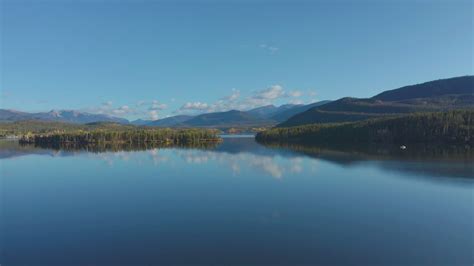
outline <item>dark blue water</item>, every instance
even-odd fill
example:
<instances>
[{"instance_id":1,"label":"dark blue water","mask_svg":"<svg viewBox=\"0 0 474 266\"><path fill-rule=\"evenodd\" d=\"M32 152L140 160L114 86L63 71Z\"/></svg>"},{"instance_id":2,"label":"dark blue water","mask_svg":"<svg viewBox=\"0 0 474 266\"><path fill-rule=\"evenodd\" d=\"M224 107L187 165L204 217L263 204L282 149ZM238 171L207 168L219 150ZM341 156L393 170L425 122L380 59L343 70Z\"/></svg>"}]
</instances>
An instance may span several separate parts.
<instances>
[{"instance_id":1,"label":"dark blue water","mask_svg":"<svg viewBox=\"0 0 474 266\"><path fill-rule=\"evenodd\" d=\"M256 143L250 138L227 138L220 146L206 149L171 148L116 152L108 151L92 152L21 147L11 142L0 146L0 204L1 216L0 239L0 265L275 265L472 265L474 245L474 175L473 160L463 155L446 155L442 158L418 155L395 156L326 150L307 150L272 147L268 148Z\"/></svg>"}]
</instances>

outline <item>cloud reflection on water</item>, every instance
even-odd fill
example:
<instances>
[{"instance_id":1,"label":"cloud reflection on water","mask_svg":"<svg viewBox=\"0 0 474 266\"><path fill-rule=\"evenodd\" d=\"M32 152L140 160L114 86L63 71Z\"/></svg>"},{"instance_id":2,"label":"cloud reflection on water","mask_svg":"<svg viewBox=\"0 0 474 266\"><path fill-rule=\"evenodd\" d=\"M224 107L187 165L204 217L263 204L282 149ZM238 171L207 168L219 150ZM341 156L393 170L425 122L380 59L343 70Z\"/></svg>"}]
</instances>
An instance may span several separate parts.
<instances>
[{"instance_id":1,"label":"cloud reflection on water","mask_svg":"<svg viewBox=\"0 0 474 266\"><path fill-rule=\"evenodd\" d=\"M176 152L181 160L189 164L202 164L215 163L227 167L233 174L235 176L242 174L247 167L251 167L277 179L283 178L284 173L295 172L301 172L303 169L301 163L303 159L294 159L286 161L278 156L263 155L246 152L238 153L228 153L220 151L204 150L206 151L198 150L177 150Z\"/></svg>"}]
</instances>

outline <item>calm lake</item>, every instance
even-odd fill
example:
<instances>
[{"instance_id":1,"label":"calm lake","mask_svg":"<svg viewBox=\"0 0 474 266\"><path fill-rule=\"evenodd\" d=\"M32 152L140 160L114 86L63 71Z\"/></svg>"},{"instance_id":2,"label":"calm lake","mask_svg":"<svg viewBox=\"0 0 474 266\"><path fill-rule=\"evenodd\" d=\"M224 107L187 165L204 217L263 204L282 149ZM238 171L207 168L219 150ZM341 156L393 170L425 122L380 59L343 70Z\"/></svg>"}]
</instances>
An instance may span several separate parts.
<instances>
[{"instance_id":1,"label":"calm lake","mask_svg":"<svg viewBox=\"0 0 474 266\"><path fill-rule=\"evenodd\" d=\"M451 153L436 151L423 153L419 148L390 152L382 149L374 152L344 151L303 147L265 147L248 137L226 138L218 146L193 148L93 149L52 149L18 145L12 141L1 141L0 146L0 262L2 266L22 264L67 265L149 265L153 264L170 265L192 264L215 265L473 265L474 242L474 158L461 152Z\"/></svg>"}]
</instances>

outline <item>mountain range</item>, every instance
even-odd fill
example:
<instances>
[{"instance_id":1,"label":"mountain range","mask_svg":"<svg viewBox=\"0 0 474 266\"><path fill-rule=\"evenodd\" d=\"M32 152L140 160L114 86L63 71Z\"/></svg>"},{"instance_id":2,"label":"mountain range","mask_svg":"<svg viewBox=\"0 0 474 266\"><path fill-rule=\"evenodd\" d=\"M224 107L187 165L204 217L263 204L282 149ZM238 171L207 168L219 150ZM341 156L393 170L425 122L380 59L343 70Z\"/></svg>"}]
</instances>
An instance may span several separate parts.
<instances>
[{"instance_id":1,"label":"mountain range","mask_svg":"<svg viewBox=\"0 0 474 266\"><path fill-rule=\"evenodd\" d=\"M139 120L132 121L131 123L135 125L142 125L168 127L254 127L275 125L284 121L295 114L305 111L313 107L328 103L329 101L321 101L305 105L303 104L287 104L279 106L269 105L259 107L246 111L232 110L221 112L215 112L202 114L194 116L184 115L178 115L153 121Z\"/></svg>"},{"instance_id":2,"label":"mountain range","mask_svg":"<svg viewBox=\"0 0 474 266\"><path fill-rule=\"evenodd\" d=\"M55 122L64 122L84 124L96 122L111 122L118 123L127 124L130 122L126 119L120 118L102 114L93 114L71 110L52 110L48 112L29 113L12 110L0 109L0 122L12 122L26 120L35 120Z\"/></svg>"},{"instance_id":3,"label":"mountain range","mask_svg":"<svg viewBox=\"0 0 474 266\"><path fill-rule=\"evenodd\" d=\"M193 116L187 115L178 115L157 120L135 120L130 122L126 119L100 114L94 114L70 110L53 110L48 112L30 113L13 110L0 109L0 122L12 122L26 120L49 121L83 124L98 122L109 122L142 126L179 127L215 127L219 128L240 127L251 127L272 126L285 127L316 123L348 122L384 116L426 111L436 111L456 109L474 108L474 75L432 81L385 91L370 98L356 98L346 97L333 101L321 101L305 105L301 104L287 104L279 106L269 105L259 107L246 111L232 110L221 112L206 113Z\"/></svg>"},{"instance_id":4,"label":"mountain range","mask_svg":"<svg viewBox=\"0 0 474 266\"><path fill-rule=\"evenodd\" d=\"M157 120L147 120L139 119L130 122L126 119L111 116L102 114L94 114L72 110L52 110L48 112L29 113L14 110L0 109L0 122L11 122L29 120L56 122L64 122L80 124L85 124L99 122L110 122L124 124L131 124L139 126L181 127L231 127L270 126L284 121L293 114L301 112L313 107L329 102L330 101L322 101L307 105L297 104L287 104L279 106L269 105L256 108L246 111L233 110L222 112L215 112L202 114L194 116L188 115L178 115Z\"/></svg>"}]
</instances>

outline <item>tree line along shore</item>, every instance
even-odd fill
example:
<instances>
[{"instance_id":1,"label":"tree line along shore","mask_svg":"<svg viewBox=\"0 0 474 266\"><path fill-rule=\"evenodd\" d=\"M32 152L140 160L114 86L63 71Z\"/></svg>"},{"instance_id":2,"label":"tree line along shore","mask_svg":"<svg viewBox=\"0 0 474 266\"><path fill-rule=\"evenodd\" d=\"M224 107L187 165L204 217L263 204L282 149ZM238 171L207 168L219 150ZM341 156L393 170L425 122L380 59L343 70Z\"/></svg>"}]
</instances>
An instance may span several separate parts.
<instances>
[{"instance_id":1,"label":"tree line along shore","mask_svg":"<svg viewBox=\"0 0 474 266\"><path fill-rule=\"evenodd\" d=\"M152 127L141 127L126 125L122 125L111 123L98 123L83 125L79 125L64 123L29 121L23 121L19 123L0 124L0 136L7 137L9 136L18 138L20 143L27 144L53 144L64 143L87 144L114 143L125 143L134 144L147 143L170 144L190 144L204 142L220 142L219 131L211 129L197 129L193 128L181 129L162 128Z\"/></svg>"},{"instance_id":2,"label":"tree line along shore","mask_svg":"<svg viewBox=\"0 0 474 266\"><path fill-rule=\"evenodd\" d=\"M201 142L215 142L220 141L220 137L218 136L216 131L200 129L182 129L178 130L170 129L146 129L124 130L112 130L114 131L95 129L97 130L70 132L53 132L45 134L27 134L20 137L19 142L24 143L46 144L63 143L91 144L98 143L153 143L176 144L189 144Z\"/></svg>"},{"instance_id":3,"label":"tree line along shore","mask_svg":"<svg viewBox=\"0 0 474 266\"><path fill-rule=\"evenodd\" d=\"M355 122L339 123L313 124L290 127L273 128L256 134L256 140L263 143L280 142L307 144L337 143L341 144L348 143L396 143L400 144L415 143L433 143L459 145L474 145L474 109L460 110L443 112L423 113L418 113L402 116L380 118Z\"/></svg>"}]
</instances>

